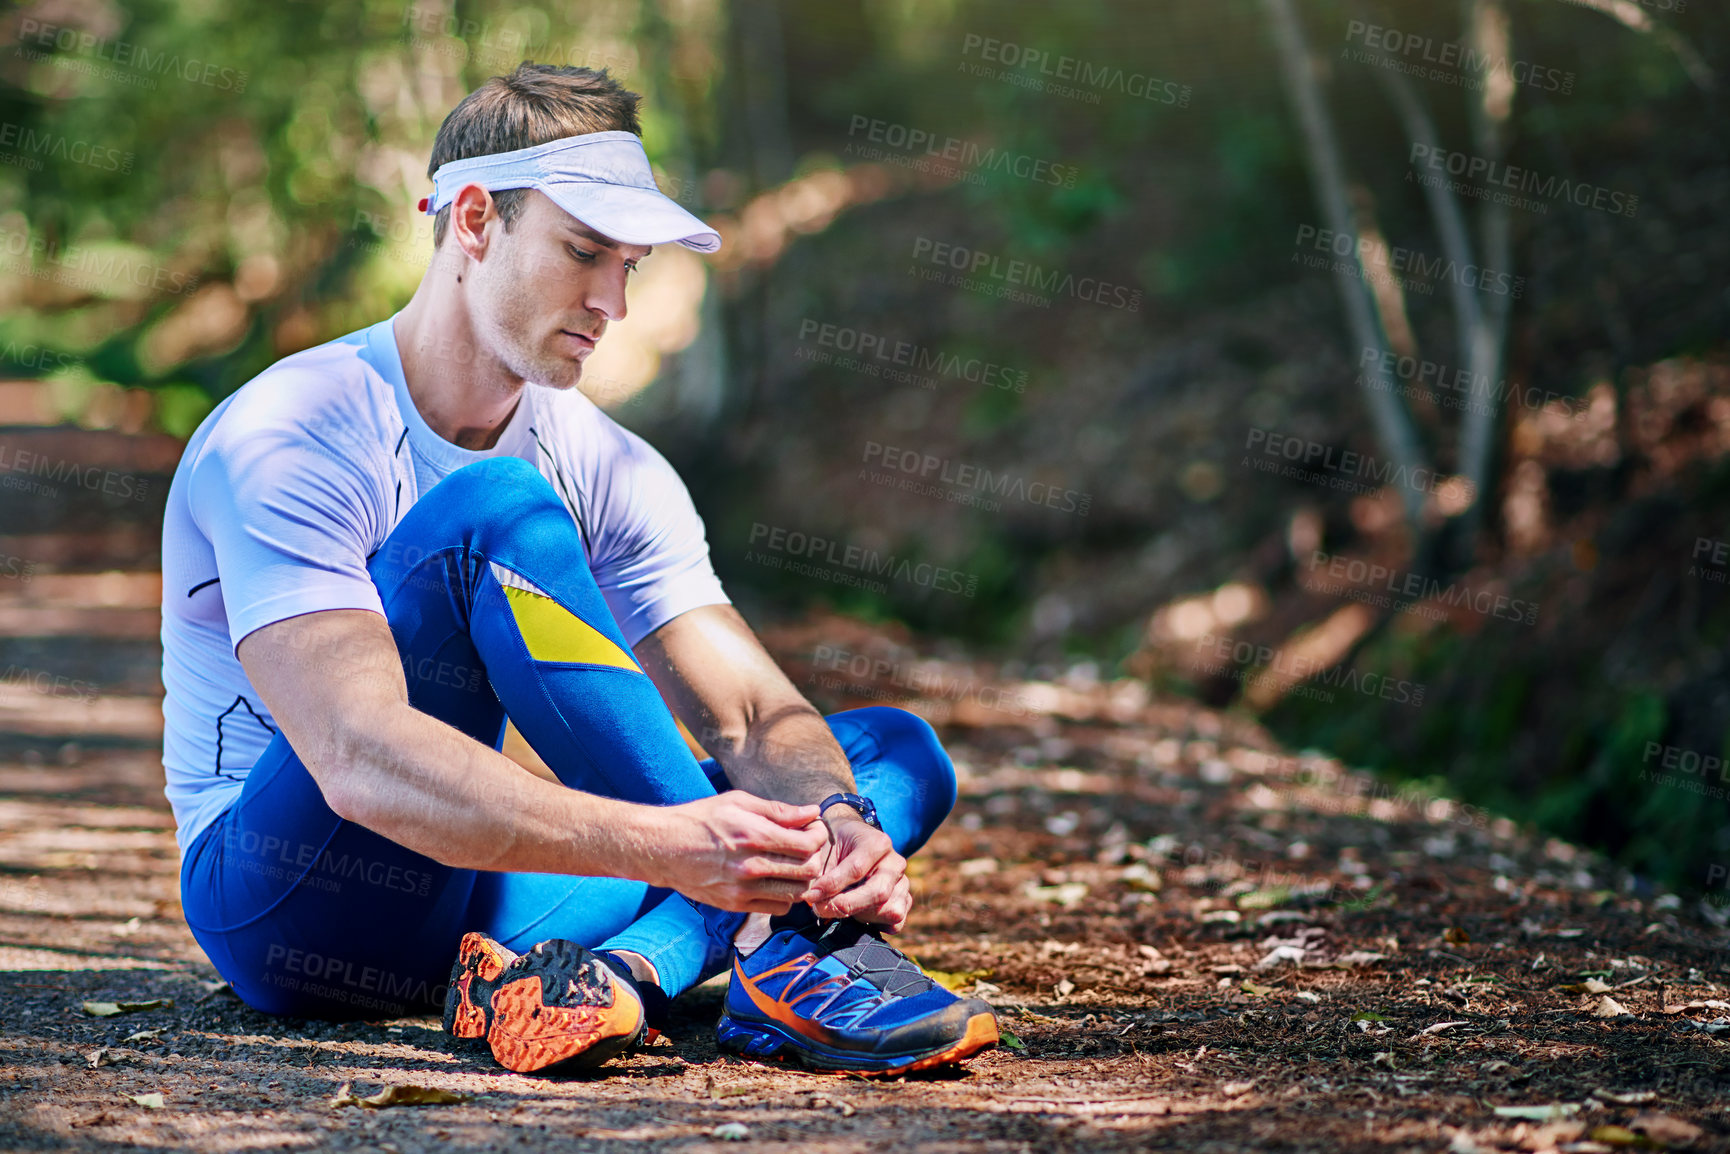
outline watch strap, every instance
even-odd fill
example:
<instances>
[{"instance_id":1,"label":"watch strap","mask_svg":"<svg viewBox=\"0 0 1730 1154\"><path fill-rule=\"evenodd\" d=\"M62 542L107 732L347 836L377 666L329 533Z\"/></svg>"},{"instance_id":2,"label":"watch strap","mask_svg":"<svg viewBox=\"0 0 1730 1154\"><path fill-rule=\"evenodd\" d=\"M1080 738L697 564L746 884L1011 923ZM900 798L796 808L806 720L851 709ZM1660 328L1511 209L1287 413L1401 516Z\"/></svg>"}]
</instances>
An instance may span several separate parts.
<instances>
[{"instance_id":1,"label":"watch strap","mask_svg":"<svg viewBox=\"0 0 1730 1154\"><path fill-rule=\"evenodd\" d=\"M882 830L874 804L867 798L855 793L836 793L824 799L819 805L820 816L833 804L846 804L858 810L864 820L875 829Z\"/></svg>"}]
</instances>

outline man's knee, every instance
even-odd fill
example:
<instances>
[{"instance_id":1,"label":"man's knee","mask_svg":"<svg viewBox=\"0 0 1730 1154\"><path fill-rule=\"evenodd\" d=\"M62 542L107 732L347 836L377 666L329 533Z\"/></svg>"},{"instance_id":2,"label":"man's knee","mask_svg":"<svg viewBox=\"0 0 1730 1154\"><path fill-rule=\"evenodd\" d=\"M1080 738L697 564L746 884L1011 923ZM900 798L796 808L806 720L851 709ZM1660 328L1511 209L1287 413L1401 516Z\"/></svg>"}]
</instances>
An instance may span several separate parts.
<instances>
[{"instance_id":1,"label":"man's knee","mask_svg":"<svg viewBox=\"0 0 1730 1154\"><path fill-rule=\"evenodd\" d=\"M896 707L876 706L851 711L847 714L874 738L882 770L871 788L872 799L880 808L889 803L912 812L922 843L953 810L957 796L957 781L953 763L929 722L915 714Z\"/></svg>"},{"instance_id":2,"label":"man's knee","mask_svg":"<svg viewBox=\"0 0 1730 1154\"><path fill-rule=\"evenodd\" d=\"M470 464L450 473L412 507L373 560L374 575L412 568L434 553L457 545L500 546L502 533L522 544L525 555L556 549L563 555L582 555L574 520L551 485L528 460L503 455ZM564 545L576 542L576 548L561 548L561 537Z\"/></svg>"},{"instance_id":3,"label":"man's knee","mask_svg":"<svg viewBox=\"0 0 1730 1154\"><path fill-rule=\"evenodd\" d=\"M514 513L537 506L563 507L551 485L529 461L513 456L500 456L476 462L453 471L434 487L439 508L448 513L470 508L485 516Z\"/></svg>"}]
</instances>

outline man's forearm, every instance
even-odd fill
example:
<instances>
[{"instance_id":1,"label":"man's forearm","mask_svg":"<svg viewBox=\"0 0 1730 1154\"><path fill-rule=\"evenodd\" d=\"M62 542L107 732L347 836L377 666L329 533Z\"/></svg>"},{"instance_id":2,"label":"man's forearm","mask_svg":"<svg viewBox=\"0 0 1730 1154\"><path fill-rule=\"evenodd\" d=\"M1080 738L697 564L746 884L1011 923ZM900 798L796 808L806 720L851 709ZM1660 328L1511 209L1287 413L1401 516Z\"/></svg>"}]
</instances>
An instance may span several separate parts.
<instances>
[{"instance_id":1,"label":"man's forearm","mask_svg":"<svg viewBox=\"0 0 1730 1154\"><path fill-rule=\"evenodd\" d=\"M718 729L706 735L715 745L710 750L725 770L731 785L760 796L794 804L814 804L837 792L853 792L856 787L849 760L821 715L803 702L759 714L745 725L743 734L730 739Z\"/></svg>"},{"instance_id":2,"label":"man's forearm","mask_svg":"<svg viewBox=\"0 0 1730 1154\"><path fill-rule=\"evenodd\" d=\"M342 816L443 864L459 868L624 877L655 882L654 844L648 807L583 793L541 778L443 722L404 705L347 742L339 755L345 788L327 790L327 798Z\"/></svg>"}]
</instances>

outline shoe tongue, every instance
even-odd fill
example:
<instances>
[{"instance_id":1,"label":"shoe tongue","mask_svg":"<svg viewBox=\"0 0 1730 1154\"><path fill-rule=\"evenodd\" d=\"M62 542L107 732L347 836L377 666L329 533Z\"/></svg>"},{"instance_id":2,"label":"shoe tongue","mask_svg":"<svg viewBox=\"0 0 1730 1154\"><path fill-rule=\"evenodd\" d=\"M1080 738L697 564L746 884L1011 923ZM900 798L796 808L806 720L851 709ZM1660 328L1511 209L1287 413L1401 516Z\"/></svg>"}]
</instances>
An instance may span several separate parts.
<instances>
[{"instance_id":1,"label":"shoe tongue","mask_svg":"<svg viewBox=\"0 0 1730 1154\"><path fill-rule=\"evenodd\" d=\"M816 942L816 952L836 959L867 978L882 991L894 997L911 997L929 990L935 984L909 958L885 942L866 926L850 918L829 925Z\"/></svg>"}]
</instances>

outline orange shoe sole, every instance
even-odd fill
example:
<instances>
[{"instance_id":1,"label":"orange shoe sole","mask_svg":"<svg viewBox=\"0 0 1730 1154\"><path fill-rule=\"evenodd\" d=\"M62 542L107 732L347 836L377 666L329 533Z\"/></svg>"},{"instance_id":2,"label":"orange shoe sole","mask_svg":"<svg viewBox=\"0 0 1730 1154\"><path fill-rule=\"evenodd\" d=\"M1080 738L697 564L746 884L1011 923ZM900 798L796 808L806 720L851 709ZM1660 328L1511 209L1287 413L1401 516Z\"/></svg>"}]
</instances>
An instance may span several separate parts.
<instances>
[{"instance_id":1,"label":"orange shoe sole","mask_svg":"<svg viewBox=\"0 0 1730 1154\"><path fill-rule=\"evenodd\" d=\"M642 1003L599 958L575 943L554 939L536 946L505 973L491 999L491 1020L486 1036L498 1063L516 1072L527 1073L562 1064L572 1068L589 1068L620 1054L644 1036L646 1025Z\"/></svg>"},{"instance_id":2,"label":"orange shoe sole","mask_svg":"<svg viewBox=\"0 0 1730 1154\"><path fill-rule=\"evenodd\" d=\"M946 1064L961 1062L984 1049L997 1044L1000 1040L999 1028L994 1013L974 1014L968 1021L964 1035L957 1043L942 1052L922 1058L906 1066L883 1072L887 1074L900 1074L927 1069Z\"/></svg>"},{"instance_id":3,"label":"orange shoe sole","mask_svg":"<svg viewBox=\"0 0 1730 1154\"><path fill-rule=\"evenodd\" d=\"M463 937L447 990L444 1024L445 1030L457 1037L478 1039L486 1036L491 1023L491 1001L495 984L518 955L481 933L471 931Z\"/></svg>"}]
</instances>

